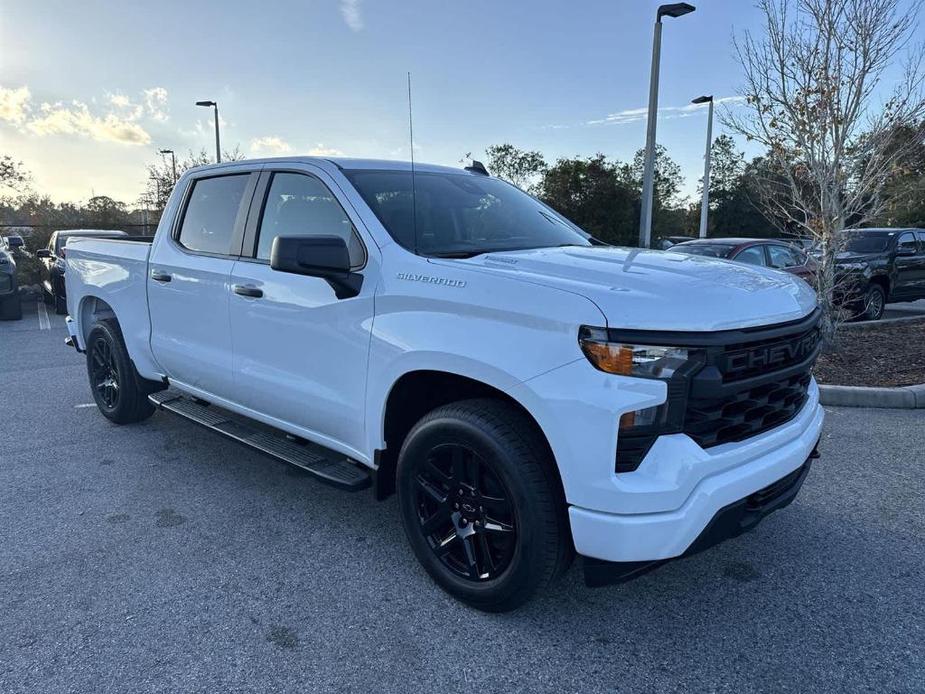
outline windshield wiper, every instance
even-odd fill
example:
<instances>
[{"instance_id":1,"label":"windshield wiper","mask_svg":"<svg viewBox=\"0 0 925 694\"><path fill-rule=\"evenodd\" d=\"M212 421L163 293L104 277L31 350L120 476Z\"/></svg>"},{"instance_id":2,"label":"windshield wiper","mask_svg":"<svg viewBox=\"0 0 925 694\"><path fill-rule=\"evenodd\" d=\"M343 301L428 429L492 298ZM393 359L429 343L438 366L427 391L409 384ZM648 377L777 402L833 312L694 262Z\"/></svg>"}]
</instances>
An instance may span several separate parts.
<instances>
[{"instance_id":1,"label":"windshield wiper","mask_svg":"<svg viewBox=\"0 0 925 694\"><path fill-rule=\"evenodd\" d=\"M469 251L461 250L455 250L453 251L444 251L428 252L425 254L429 257L460 259L469 258L492 251L484 250L473 250Z\"/></svg>"}]
</instances>

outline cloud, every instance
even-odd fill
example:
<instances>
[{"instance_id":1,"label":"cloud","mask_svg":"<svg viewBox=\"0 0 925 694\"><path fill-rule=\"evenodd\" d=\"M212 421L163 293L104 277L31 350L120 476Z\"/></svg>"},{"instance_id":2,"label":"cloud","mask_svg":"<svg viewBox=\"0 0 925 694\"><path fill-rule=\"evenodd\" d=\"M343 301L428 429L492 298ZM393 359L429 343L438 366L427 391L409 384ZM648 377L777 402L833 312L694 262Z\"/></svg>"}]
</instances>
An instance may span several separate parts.
<instances>
[{"instance_id":1,"label":"cloud","mask_svg":"<svg viewBox=\"0 0 925 694\"><path fill-rule=\"evenodd\" d=\"M29 116L31 109L31 94L29 88L25 86L14 89L10 89L0 86L0 121L4 121L17 126L23 125Z\"/></svg>"},{"instance_id":2,"label":"cloud","mask_svg":"<svg viewBox=\"0 0 925 694\"><path fill-rule=\"evenodd\" d=\"M646 120L648 116L648 107L629 109L610 114L600 119L587 121L582 125L590 125L611 124L618 125ZM681 106L666 106L658 109L659 116L664 119L682 118L694 115L702 109L707 107L707 104L689 104ZM744 101L744 97L738 96L729 96L714 99L714 104L733 103Z\"/></svg>"},{"instance_id":3,"label":"cloud","mask_svg":"<svg viewBox=\"0 0 925 694\"><path fill-rule=\"evenodd\" d=\"M168 93L166 89L162 87L154 87L143 91L143 98L146 114L153 120L160 122L167 121L169 117L168 110Z\"/></svg>"},{"instance_id":4,"label":"cloud","mask_svg":"<svg viewBox=\"0 0 925 694\"><path fill-rule=\"evenodd\" d=\"M307 153L310 156L315 156L324 157L331 156L333 157L344 156L344 152L335 148L327 147L322 143L317 143L314 147L310 148Z\"/></svg>"},{"instance_id":5,"label":"cloud","mask_svg":"<svg viewBox=\"0 0 925 694\"><path fill-rule=\"evenodd\" d=\"M360 8L360 0L340 0L340 11L346 23L351 30L355 32L361 31L364 27L364 23Z\"/></svg>"},{"instance_id":6,"label":"cloud","mask_svg":"<svg viewBox=\"0 0 925 694\"><path fill-rule=\"evenodd\" d=\"M57 135L61 134L86 136L99 141L107 141L125 144L141 145L150 143L151 138L147 131L131 117L121 117L113 112L100 117L91 113L87 105L78 101L74 101L69 105L59 102L55 104L43 103L39 115L29 120L25 125L26 130L38 136Z\"/></svg>"},{"instance_id":7,"label":"cloud","mask_svg":"<svg viewBox=\"0 0 925 694\"><path fill-rule=\"evenodd\" d=\"M145 145L151 143L151 137L141 122L145 118L161 122L167 119L167 93L165 89L158 87L142 91L140 103L123 93L107 93L102 107L98 106L95 98L91 100L91 105L79 100L70 101L44 102L37 108L33 105L31 93L27 85L14 89L0 88L0 120L11 124L22 132L41 137L55 135L74 135L99 141L133 145Z\"/></svg>"},{"instance_id":8,"label":"cloud","mask_svg":"<svg viewBox=\"0 0 925 694\"><path fill-rule=\"evenodd\" d=\"M285 154L291 152L292 148L287 142L276 136L264 136L266 137L254 138L250 144L250 151L255 154L261 154L265 153L276 154Z\"/></svg>"},{"instance_id":9,"label":"cloud","mask_svg":"<svg viewBox=\"0 0 925 694\"><path fill-rule=\"evenodd\" d=\"M645 121L648 116L648 107L642 107L619 111L600 118L572 124L556 124L543 126L547 129L565 129L575 127L606 125L621 125ZM681 106L669 106L659 107L658 111L660 120L667 120L690 117L696 115L708 105L704 104L689 104ZM727 96L713 99L715 104L736 104L745 101L744 97L738 96Z\"/></svg>"}]
</instances>

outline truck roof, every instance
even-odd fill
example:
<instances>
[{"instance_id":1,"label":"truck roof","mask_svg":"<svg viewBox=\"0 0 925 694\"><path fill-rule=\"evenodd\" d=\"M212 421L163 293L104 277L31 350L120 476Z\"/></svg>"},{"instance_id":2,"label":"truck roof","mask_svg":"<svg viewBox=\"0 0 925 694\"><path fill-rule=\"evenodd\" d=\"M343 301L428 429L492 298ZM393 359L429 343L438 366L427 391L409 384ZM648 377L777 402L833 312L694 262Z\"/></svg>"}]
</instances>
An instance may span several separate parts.
<instances>
[{"instance_id":1,"label":"truck roof","mask_svg":"<svg viewBox=\"0 0 925 694\"><path fill-rule=\"evenodd\" d=\"M407 161L395 160L339 157L293 156L259 158L225 162L196 167L190 170L197 171L215 169L244 164L268 164L295 163L332 164L340 169L351 170L365 169L370 170L380 170L411 171L411 163ZM415 172L449 173L478 175L464 169L414 161Z\"/></svg>"}]
</instances>

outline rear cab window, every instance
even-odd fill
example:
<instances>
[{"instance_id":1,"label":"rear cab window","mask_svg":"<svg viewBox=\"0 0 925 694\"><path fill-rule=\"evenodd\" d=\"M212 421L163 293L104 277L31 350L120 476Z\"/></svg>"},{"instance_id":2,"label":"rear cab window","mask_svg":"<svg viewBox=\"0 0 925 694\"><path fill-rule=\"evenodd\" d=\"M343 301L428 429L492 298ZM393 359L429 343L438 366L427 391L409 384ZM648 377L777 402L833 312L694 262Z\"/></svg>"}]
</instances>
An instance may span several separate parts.
<instances>
[{"instance_id":1,"label":"rear cab window","mask_svg":"<svg viewBox=\"0 0 925 694\"><path fill-rule=\"evenodd\" d=\"M246 172L193 180L192 189L188 197L177 239L179 244L190 251L218 255L237 255L238 249L232 249L232 241L236 224L250 176L250 172Z\"/></svg>"}]
</instances>

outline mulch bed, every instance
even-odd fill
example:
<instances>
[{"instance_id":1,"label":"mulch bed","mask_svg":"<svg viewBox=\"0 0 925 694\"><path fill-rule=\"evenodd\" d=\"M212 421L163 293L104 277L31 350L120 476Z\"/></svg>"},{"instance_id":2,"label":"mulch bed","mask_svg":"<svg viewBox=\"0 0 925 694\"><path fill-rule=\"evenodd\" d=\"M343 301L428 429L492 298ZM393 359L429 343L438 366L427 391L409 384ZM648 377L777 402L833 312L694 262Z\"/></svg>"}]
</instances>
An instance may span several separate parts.
<instances>
[{"instance_id":1,"label":"mulch bed","mask_svg":"<svg viewBox=\"0 0 925 694\"><path fill-rule=\"evenodd\" d=\"M915 385L925 383L925 323L915 322L892 324L860 330L847 327L839 330L835 348L821 355L813 373L820 384L883 387Z\"/></svg>"}]
</instances>

